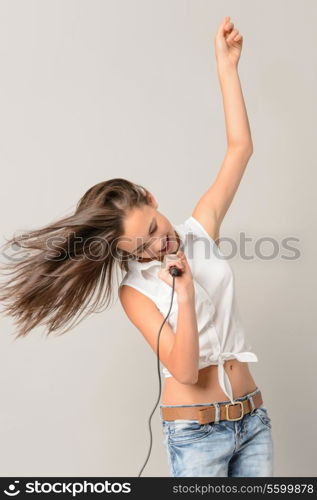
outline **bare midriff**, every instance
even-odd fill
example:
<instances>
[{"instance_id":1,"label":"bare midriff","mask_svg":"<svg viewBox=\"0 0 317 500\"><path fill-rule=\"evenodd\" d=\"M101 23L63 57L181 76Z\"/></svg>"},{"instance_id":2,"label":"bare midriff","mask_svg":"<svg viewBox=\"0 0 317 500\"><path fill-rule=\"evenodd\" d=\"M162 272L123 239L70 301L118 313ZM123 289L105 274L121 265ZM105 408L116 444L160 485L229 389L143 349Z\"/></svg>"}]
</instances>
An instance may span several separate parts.
<instances>
[{"instance_id":1,"label":"bare midriff","mask_svg":"<svg viewBox=\"0 0 317 500\"><path fill-rule=\"evenodd\" d=\"M229 401L229 399L220 387L218 379L218 365L211 365L199 370L198 382L195 384L184 384L179 382L173 377L162 377L164 384L162 393L161 404L198 404L225 401ZM236 359L224 361L224 368L229 378L231 384L234 399L245 395L256 390L257 386L249 370L248 362L241 362Z\"/></svg>"}]
</instances>

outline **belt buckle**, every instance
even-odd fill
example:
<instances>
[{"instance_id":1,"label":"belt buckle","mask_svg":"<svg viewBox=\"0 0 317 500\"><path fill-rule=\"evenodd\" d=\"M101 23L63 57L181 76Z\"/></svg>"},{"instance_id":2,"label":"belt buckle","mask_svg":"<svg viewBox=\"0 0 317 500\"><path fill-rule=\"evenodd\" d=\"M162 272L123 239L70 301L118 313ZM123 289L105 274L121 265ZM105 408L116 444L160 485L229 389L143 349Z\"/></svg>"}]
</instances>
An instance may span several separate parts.
<instances>
[{"instance_id":1,"label":"belt buckle","mask_svg":"<svg viewBox=\"0 0 317 500\"><path fill-rule=\"evenodd\" d=\"M225 405L226 411L226 416L227 420L231 421L235 421L240 420L242 419L244 415L244 411L243 402L241 401L236 401L238 402L230 403L229 403ZM240 404L242 409L241 414L239 417L235 418L229 418L229 414L228 407L236 404Z\"/></svg>"}]
</instances>

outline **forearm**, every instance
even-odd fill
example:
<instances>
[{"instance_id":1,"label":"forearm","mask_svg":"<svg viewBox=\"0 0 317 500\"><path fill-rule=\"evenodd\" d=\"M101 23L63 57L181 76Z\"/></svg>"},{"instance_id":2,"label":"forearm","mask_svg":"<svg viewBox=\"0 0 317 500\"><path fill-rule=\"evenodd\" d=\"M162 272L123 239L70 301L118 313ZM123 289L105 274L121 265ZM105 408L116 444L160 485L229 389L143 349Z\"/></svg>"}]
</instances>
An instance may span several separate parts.
<instances>
[{"instance_id":1,"label":"forearm","mask_svg":"<svg viewBox=\"0 0 317 500\"><path fill-rule=\"evenodd\" d=\"M242 148L252 153L252 140L250 128L239 77L237 66L223 63L217 63L217 70L222 94L225 119L228 149L233 149Z\"/></svg>"},{"instance_id":2,"label":"forearm","mask_svg":"<svg viewBox=\"0 0 317 500\"><path fill-rule=\"evenodd\" d=\"M178 305L178 314L174 345L169 355L170 363L173 367L173 373L177 379L183 383L196 383L198 375L199 357L199 338L195 306L195 295L193 293L182 296L177 295Z\"/></svg>"}]
</instances>

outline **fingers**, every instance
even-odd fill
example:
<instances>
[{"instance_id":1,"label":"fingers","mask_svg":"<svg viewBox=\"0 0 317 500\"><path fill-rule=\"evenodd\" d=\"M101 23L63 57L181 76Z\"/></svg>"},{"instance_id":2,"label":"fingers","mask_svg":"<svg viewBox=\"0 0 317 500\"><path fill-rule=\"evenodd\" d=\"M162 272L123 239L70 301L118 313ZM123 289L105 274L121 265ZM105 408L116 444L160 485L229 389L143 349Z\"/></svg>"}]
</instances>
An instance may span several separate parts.
<instances>
[{"instance_id":1,"label":"fingers","mask_svg":"<svg viewBox=\"0 0 317 500\"><path fill-rule=\"evenodd\" d=\"M225 37L226 41L230 43L234 41L239 41L243 38L238 29L234 29L234 23L230 20L230 16L225 16L225 17L219 28L218 34L220 34Z\"/></svg>"},{"instance_id":2,"label":"fingers","mask_svg":"<svg viewBox=\"0 0 317 500\"><path fill-rule=\"evenodd\" d=\"M224 32L227 32L228 33L233 29L234 25L230 20L224 23Z\"/></svg>"},{"instance_id":3,"label":"fingers","mask_svg":"<svg viewBox=\"0 0 317 500\"><path fill-rule=\"evenodd\" d=\"M220 25L217 34L221 36L225 36L227 32L228 32L232 29L233 25L233 24L230 20L230 16L225 16L224 20L223 21Z\"/></svg>"},{"instance_id":4,"label":"fingers","mask_svg":"<svg viewBox=\"0 0 317 500\"><path fill-rule=\"evenodd\" d=\"M174 254L168 254L164 256L164 262L165 270L168 271L170 267L177 264L183 271L187 263L186 258L183 252L179 251L176 255Z\"/></svg>"},{"instance_id":5,"label":"fingers","mask_svg":"<svg viewBox=\"0 0 317 500\"><path fill-rule=\"evenodd\" d=\"M185 254L179 251L177 254L172 254L165 256L164 261L164 267L160 269L157 276L170 286L172 286L173 278L169 272L170 268L174 265L182 271L182 275L181 280L176 280L175 290L180 286L187 286L191 282L193 278L190 266Z\"/></svg>"},{"instance_id":6,"label":"fingers","mask_svg":"<svg viewBox=\"0 0 317 500\"><path fill-rule=\"evenodd\" d=\"M239 30L235 29L234 28L228 36L227 36L226 40L228 43L232 42L239 33Z\"/></svg>"},{"instance_id":7,"label":"fingers","mask_svg":"<svg viewBox=\"0 0 317 500\"><path fill-rule=\"evenodd\" d=\"M223 29L227 29L228 25L232 24L230 20L231 19L230 16L225 16L225 17L222 23L221 22L221 26Z\"/></svg>"},{"instance_id":8,"label":"fingers","mask_svg":"<svg viewBox=\"0 0 317 500\"><path fill-rule=\"evenodd\" d=\"M185 266L189 264L188 263L186 257L184 253L180 251L181 252L177 252L179 253L177 254L180 260L180 262L184 264Z\"/></svg>"}]
</instances>

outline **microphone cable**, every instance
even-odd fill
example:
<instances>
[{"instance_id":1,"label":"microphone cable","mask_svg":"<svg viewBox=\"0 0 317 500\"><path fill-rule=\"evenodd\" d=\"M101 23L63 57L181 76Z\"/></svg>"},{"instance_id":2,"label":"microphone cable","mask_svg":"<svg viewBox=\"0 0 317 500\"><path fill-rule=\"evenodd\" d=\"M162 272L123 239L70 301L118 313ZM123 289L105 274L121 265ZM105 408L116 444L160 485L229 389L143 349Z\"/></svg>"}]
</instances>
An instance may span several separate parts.
<instances>
[{"instance_id":1,"label":"microphone cable","mask_svg":"<svg viewBox=\"0 0 317 500\"><path fill-rule=\"evenodd\" d=\"M151 451L152 447L152 441L151 420L152 416L155 411L157 406L159 403L161 396L161 380L160 367L159 348L159 344L160 336L162 328L166 321L170 313L172 307L174 294L175 284L175 276L181 276L182 270L175 266L170 266L169 272L172 276L173 280L172 287L171 303L167 314L160 328L158 333L157 348L157 365L159 380L159 395L156 403L148 420L150 432L150 448L146 460L137 477L141 476L142 472L145 467L150 456Z\"/></svg>"}]
</instances>

